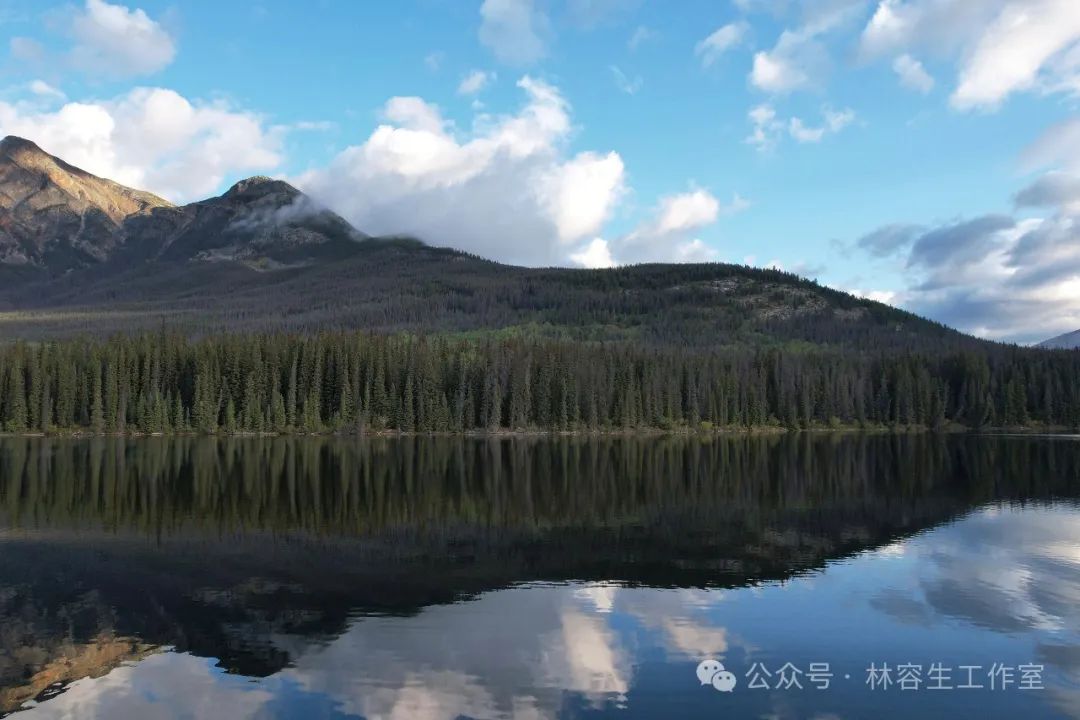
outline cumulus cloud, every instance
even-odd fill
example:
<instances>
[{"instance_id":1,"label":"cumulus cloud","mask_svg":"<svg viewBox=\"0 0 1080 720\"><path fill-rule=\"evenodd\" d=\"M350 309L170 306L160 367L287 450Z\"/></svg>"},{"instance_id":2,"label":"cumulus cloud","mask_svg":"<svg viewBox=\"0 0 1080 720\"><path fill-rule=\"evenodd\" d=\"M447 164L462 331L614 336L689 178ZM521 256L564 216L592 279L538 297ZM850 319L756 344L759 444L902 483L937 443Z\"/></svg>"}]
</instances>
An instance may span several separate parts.
<instances>
[{"instance_id":1,"label":"cumulus cloud","mask_svg":"<svg viewBox=\"0 0 1080 720\"><path fill-rule=\"evenodd\" d=\"M902 85L907 88L924 94L929 93L934 87L934 80L927 72L920 61L907 54L902 54L895 59L892 66Z\"/></svg>"},{"instance_id":2,"label":"cumulus cloud","mask_svg":"<svg viewBox=\"0 0 1080 720\"><path fill-rule=\"evenodd\" d=\"M600 238L594 239L585 250L571 257L576 263L589 267L608 267L616 265L651 262L709 262L718 260L719 253L699 238L694 237L697 232L715 223L720 216L737 213L749 207L749 202L736 193L726 206L707 190L696 189L691 191L666 196L661 199L649 217L628 233L611 241Z\"/></svg>"},{"instance_id":3,"label":"cumulus cloud","mask_svg":"<svg viewBox=\"0 0 1080 720\"><path fill-rule=\"evenodd\" d=\"M598 234L625 190L624 165L618 153L585 151L569 156L565 146L572 129L569 105L556 87L526 76L517 83L526 98L518 113L502 116L478 115L469 131L461 131L443 119L438 108L418 98L393 98L383 112L387 121L375 129L364 143L346 148L328 166L297 177L297 184L351 221L357 228L372 234L408 233L439 245L448 245L504 261L533 265L564 262Z\"/></svg>"},{"instance_id":4,"label":"cumulus cloud","mask_svg":"<svg viewBox=\"0 0 1080 720\"><path fill-rule=\"evenodd\" d=\"M617 264L613 257L608 242L601 238L596 238L579 252L571 254L572 262L585 268L614 268Z\"/></svg>"},{"instance_id":5,"label":"cumulus cloud","mask_svg":"<svg viewBox=\"0 0 1080 720\"><path fill-rule=\"evenodd\" d=\"M723 54L743 43L749 30L749 25L745 22L737 22L723 25L698 43L695 48L695 54L700 60L703 67L708 67L715 63Z\"/></svg>"},{"instance_id":6,"label":"cumulus cloud","mask_svg":"<svg viewBox=\"0 0 1080 720\"><path fill-rule=\"evenodd\" d=\"M784 31L773 50L755 52L750 78L751 83L759 89L769 93L784 94L795 90L813 87L826 70L828 65L828 59L823 45L809 37L789 31Z\"/></svg>"},{"instance_id":7,"label":"cumulus cloud","mask_svg":"<svg viewBox=\"0 0 1080 720\"><path fill-rule=\"evenodd\" d=\"M99 0L86 0L85 7L72 13L69 29L74 45L69 53L72 66L82 72L119 78L146 75L159 71L171 63L176 53L175 41L165 29L142 10Z\"/></svg>"},{"instance_id":8,"label":"cumulus cloud","mask_svg":"<svg viewBox=\"0 0 1080 720\"><path fill-rule=\"evenodd\" d=\"M54 112L29 111L21 104L0 103L0 134L28 137L48 151L88 171L137 188L149 190L176 202L200 199L218 190L224 180L231 176L275 169L279 164L283 130L266 126L260 116L217 102L193 102L171 90L160 88L139 88L107 101L68 102Z\"/></svg>"},{"instance_id":9,"label":"cumulus cloud","mask_svg":"<svg viewBox=\"0 0 1080 720\"><path fill-rule=\"evenodd\" d=\"M1030 90L1045 92L1066 91L1075 94L1080 86L1080 6L1072 0L881 0L864 29L860 41L860 55L869 59L917 48L958 62L956 85L950 98L951 105L960 110L996 108L1012 94Z\"/></svg>"},{"instance_id":10,"label":"cumulus cloud","mask_svg":"<svg viewBox=\"0 0 1080 720\"><path fill-rule=\"evenodd\" d=\"M496 76L494 72L490 72L479 70L473 70L465 76L459 84L457 92L462 95L474 95L480 92L492 82L495 80Z\"/></svg>"},{"instance_id":11,"label":"cumulus cloud","mask_svg":"<svg viewBox=\"0 0 1080 720\"><path fill-rule=\"evenodd\" d=\"M500 61L514 65L529 65L546 56L548 39L550 34L550 19L534 0L485 0L480 8L481 20L479 35L481 43L490 49Z\"/></svg>"}]
</instances>

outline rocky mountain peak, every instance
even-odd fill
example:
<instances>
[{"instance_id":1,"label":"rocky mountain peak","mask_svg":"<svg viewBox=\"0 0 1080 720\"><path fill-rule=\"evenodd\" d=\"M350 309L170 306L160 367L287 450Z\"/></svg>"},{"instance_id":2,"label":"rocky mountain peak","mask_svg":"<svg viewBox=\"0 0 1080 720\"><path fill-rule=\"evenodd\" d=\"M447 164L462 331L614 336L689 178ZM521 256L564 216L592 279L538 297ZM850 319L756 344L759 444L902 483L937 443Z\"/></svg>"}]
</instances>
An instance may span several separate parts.
<instances>
[{"instance_id":1,"label":"rocky mountain peak","mask_svg":"<svg viewBox=\"0 0 1080 720\"><path fill-rule=\"evenodd\" d=\"M265 176L255 176L240 181L235 184L224 194L223 198L241 200L249 200L256 199L271 195L278 196L282 199L290 200L302 195L300 191L285 181L275 179Z\"/></svg>"},{"instance_id":2,"label":"rocky mountain peak","mask_svg":"<svg viewBox=\"0 0 1080 720\"><path fill-rule=\"evenodd\" d=\"M69 164L45 151L32 141L9 135L0 142L0 263L38 266L61 272L91 262L99 262L110 256L124 241L123 224L131 217L150 213L157 208L171 207L170 203L150 193L132 189L99 177Z\"/></svg>"}]
</instances>

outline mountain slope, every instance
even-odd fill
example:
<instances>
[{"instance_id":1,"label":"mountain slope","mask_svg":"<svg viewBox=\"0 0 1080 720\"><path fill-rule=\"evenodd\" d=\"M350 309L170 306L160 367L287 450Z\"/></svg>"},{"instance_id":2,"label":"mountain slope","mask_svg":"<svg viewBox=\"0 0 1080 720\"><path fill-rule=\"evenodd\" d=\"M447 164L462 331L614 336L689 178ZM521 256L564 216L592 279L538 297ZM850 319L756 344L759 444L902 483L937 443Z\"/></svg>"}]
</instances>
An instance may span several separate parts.
<instances>
[{"instance_id":1,"label":"mountain slope","mask_svg":"<svg viewBox=\"0 0 1080 720\"><path fill-rule=\"evenodd\" d=\"M205 262L238 261L259 269L271 269L314 261L346 257L356 250L357 243L366 237L333 212L321 207L288 183L264 177L253 177L239 182L221 196L130 220L127 227L130 234L139 239L142 250L140 259L180 262L188 261Z\"/></svg>"},{"instance_id":2,"label":"mountain slope","mask_svg":"<svg viewBox=\"0 0 1080 720\"><path fill-rule=\"evenodd\" d=\"M239 261L258 268L267 269L348 256L365 237L335 213L321 207L288 183L260 176L241 181L222 196L177 207L159 197L99 178L46 153L31 141L11 136L0 142L0 264L7 266L9 280L20 276L10 268L23 266L23 275L32 276L38 271L54 276L85 268L107 271L149 260L184 262Z\"/></svg>"},{"instance_id":3,"label":"mountain slope","mask_svg":"<svg viewBox=\"0 0 1080 720\"><path fill-rule=\"evenodd\" d=\"M983 342L894 308L841 293L787 273L723 264L634 266L609 270L535 269L507 266L406 238L370 238L287 183L263 177L242 180L221 196L179 207L89 174L49 155L29 141L7 137L0 148L0 298L0 341L164 329L190 334L225 331L355 329L378 331L518 333L590 341L632 341L656 346L741 344L754 345L800 342L877 349L906 349L978 346Z\"/></svg>"},{"instance_id":4,"label":"mountain slope","mask_svg":"<svg viewBox=\"0 0 1080 720\"><path fill-rule=\"evenodd\" d=\"M125 241L124 223L130 218L147 215L155 209L172 207L168 202L149 193L131 189L88 173L46 153L30 141L11 136L0 141L0 264L39 266L58 273L83 265L106 261Z\"/></svg>"},{"instance_id":5,"label":"mountain slope","mask_svg":"<svg viewBox=\"0 0 1080 720\"><path fill-rule=\"evenodd\" d=\"M1039 343L1038 347L1053 349L1069 349L1080 348L1080 330L1063 334Z\"/></svg>"}]
</instances>

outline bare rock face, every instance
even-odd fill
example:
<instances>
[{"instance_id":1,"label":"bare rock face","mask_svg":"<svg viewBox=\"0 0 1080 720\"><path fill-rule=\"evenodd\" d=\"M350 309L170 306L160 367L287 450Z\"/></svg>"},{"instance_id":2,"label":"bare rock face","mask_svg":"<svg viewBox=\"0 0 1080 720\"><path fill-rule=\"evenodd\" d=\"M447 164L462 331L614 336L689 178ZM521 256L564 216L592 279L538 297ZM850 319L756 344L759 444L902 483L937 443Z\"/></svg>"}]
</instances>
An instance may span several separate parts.
<instances>
[{"instance_id":1,"label":"bare rock face","mask_svg":"<svg viewBox=\"0 0 1080 720\"><path fill-rule=\"evenodd\" d=\"M128 188L84 171L48 154L31 141L9 135L0 142L0 263L37 265L59 272L109 259L125 241L124 223L130 218L151 213L154 209L172 207L168 202L152 194Z\"/></svg>"},{"instance_id":2,"label":"bare rock face","mask_svg":"<svg viewBox=\"0 0 1080 720\"><path fill-rule=\"evenodd\" d=\"M243 179L222 196L178 207L152 194L128 188L69 165L25 139L10 136L0 141L0 265L33 267L57 274L96 265L125 266L144 261L187 262L240 262L257 269L277 269L348 256L366 236L286 182L265 177Z\"/></svg>"}]
</instances>

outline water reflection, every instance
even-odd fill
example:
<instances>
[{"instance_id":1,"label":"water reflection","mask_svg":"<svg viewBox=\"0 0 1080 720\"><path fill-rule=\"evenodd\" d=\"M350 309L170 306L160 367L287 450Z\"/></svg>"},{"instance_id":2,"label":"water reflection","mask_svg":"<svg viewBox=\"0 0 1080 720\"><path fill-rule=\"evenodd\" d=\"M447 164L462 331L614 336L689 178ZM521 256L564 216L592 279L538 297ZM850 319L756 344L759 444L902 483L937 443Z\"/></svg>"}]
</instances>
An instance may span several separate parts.
<instances>
[{"instance_id":1,"label":"water reflection","mask_svg":"<svg viewBox=\"0 0 1080 720\"><path fill-rule=\"evenodd\" d=\"M27 717L365 717L370 718L545 717L624 713L640 716L900 717L1011 713L1037 717L1067 717L1080 699L1080 511L1066 500L1080 487L1080 445L1049 440L805 435L792 437L701 439L284 439L0 440L0 711L39 699ZM1048 690L1039 694L893 694L886 703L861 685L863 668L871 661L1046 664ZM740 676L754 662L828 662L855 678L825 692L743 691L727 696L698 687L693 668L705 656L718 656Z\"/></svg>"}]
</instances>

